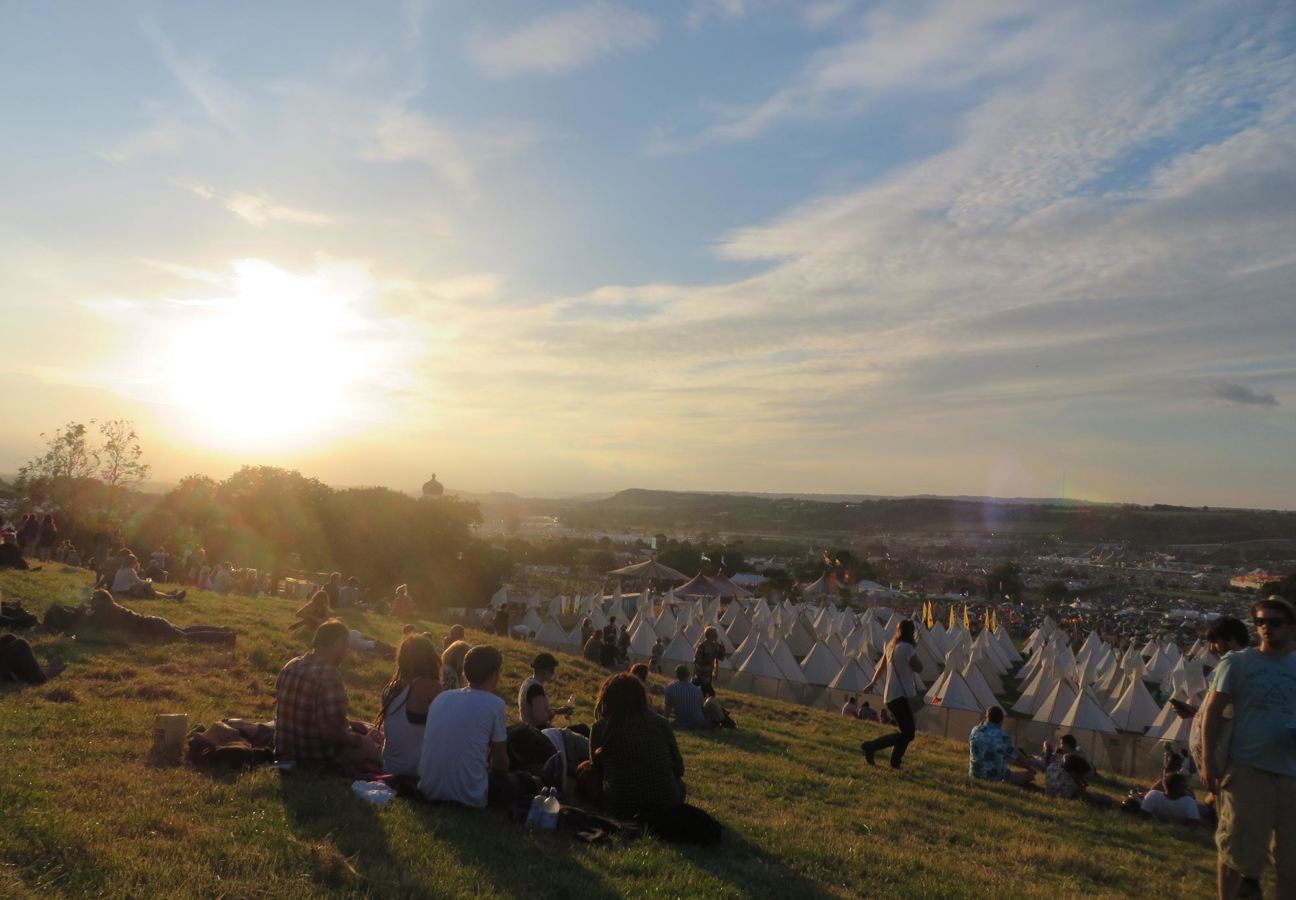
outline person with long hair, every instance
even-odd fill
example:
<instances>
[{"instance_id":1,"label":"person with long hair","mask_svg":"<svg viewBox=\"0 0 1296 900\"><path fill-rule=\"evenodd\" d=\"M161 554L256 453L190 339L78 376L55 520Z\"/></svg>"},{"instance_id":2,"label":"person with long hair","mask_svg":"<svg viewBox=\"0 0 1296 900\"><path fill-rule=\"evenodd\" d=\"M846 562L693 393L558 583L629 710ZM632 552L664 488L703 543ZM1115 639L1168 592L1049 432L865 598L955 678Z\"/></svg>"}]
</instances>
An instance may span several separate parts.
<instances>
[{"instance_id":1,"label":"person with long hair","mask_svg":"<svg viewBox=\"0 0 1296 900\"><path fill-rule=\"evenodd\" d=\"M421 755L428 707L441 691L441 659L432 641L426 635L412 634L403 639L396 653L396 670L381 695L381 708L374 725L384 734L383 772L394 775L416 776Z\"/></svg>"},{"instance_id":2,"label":"person with long hair","mask_svg":"<svg viewBox=\"0 0 1296 900\"><path fill-rule=\"evenodd\" d=\"M441 662L442 666L441 677L442 688L447 691L459 689L465 685L463 665L467 654L473 647L466 641L461 639L453 642L441 653Z\"/></svg>"},{"instance_id":3,"label":"person with long hair","mask_svg":"<svg viewBox=\"0 0 1296 900\"><path fill-rule=\"evenodd\" d=\"M892 748L890 764L892 768L900 769L906 751L916 734L916 725L910 700L917 692L914 674L923 671L922 661L916 656L916 630L914 620L906 619L900 622L895 632L863 693L870 693L878 680L884 678L883 701L899 731L860 744L868 765L876 765L875 756L881 749Z\"/></svg>"},{"instance_id":4,"label":"person with long hair","mask_svg":"<svg viewBox=\"0 0 1296 900\"><path fill-rule=\"evenodd\" d=\"M631 673L619 673L608 677L601 685L595 708L596 721L592 729L590 743L592 768L602 781L603 804L616 815L627 816L677 807L684 801L685 789L683 782L684 764L674 734L665 719L649 710L646 691L642 682Z\"/></svg>"}]
</instances>

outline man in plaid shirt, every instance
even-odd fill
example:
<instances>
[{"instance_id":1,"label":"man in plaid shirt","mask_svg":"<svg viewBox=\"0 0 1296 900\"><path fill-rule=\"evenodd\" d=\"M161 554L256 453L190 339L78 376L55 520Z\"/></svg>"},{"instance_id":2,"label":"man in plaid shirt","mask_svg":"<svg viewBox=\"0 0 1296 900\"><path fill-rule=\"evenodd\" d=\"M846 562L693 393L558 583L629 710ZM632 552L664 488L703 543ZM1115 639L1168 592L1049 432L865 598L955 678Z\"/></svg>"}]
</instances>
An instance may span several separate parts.
<instances>
[{"instance_id":1,"label":"man in plaid shirt","mask_svg":"<svg viewBox=\"0 0 1296 900\"><path fill-rule=\"evenodd\" d=\"M347 654L349 631L344 623L334 618L321 624L315 632L312 651L288 662L279 674L276 685L276 756L279 761L301 764L329 764L358 765L381 762L381 750L362 730L356 730L348 718L349 700L338 667Z\"/></svg>"}]
</instances>

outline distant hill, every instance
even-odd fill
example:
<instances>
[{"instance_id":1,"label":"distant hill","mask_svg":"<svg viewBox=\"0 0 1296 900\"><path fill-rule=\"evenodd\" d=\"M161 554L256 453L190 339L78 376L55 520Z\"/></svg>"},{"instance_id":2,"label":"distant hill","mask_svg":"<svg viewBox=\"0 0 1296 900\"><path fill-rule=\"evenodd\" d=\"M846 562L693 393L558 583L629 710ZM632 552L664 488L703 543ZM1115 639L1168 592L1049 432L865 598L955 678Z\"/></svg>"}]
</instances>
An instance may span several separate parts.
<instances>
[{"instance_id":1,"label":"distant hill","mask_svg":"<svg viewBox=\"0 0 1296 900\"><path fill-rule=\"evenodd\" d=\"M699 493L630 489L601 500L581 503L568 501L552 511L574 526L722 534L835 535L852 538L890 533L975 536L992 534L1048 537L1066 541L1117 541L1149 546L1177 544L1296 539L1296 512L1181 507L1165 505L1101 504L1062 499L906 497L890 498L848 496L830 499L824 496Z\"/></svg>"}]
</instances>

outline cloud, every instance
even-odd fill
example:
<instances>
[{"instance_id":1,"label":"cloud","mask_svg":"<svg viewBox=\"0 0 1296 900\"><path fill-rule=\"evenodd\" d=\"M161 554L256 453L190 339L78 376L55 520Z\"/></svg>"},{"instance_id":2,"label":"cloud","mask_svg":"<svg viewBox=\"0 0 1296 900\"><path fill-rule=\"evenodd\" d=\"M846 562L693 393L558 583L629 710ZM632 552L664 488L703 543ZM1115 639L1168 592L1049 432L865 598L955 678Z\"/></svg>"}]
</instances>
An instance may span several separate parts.
<instances>
[{"instance_id":1,"label":"cloud","mask_svg":"<svg viewBox=\"0 0 1296 900\"><path fill-rule=\"evenodd\" d=\"M321 213L298 209L275 204L266 196L235 193L226 202L226 208L252 225L259 226L275 221L313 225L328 225L334 221L333 217Z\"/></svg>"},{"instance_id":2,"label":"cloud","mask_svg":"<svg viewBox=\"0 0 1296 900\"><path fill-rule=\"evenodd\" d=\"M1258 406L1279 406L1279 401L1273 393L1259 391L1238 383L1221 383L1215 388L1214 397L1236 404Z\"/></svg>"},{"instance_id":3,"label":"cloud","mask_svg":"<svg viewBox=\"0 0 1296 900\"><path fill-rule=\"evenodd\" d=\"M650 43L658 33L657 23L648 15L613 3L597 2L576 8L541 16L505 34L478 37L469 43L468 57L479 70L493 77L506 77L527 73L554 73L573 70L623 51L636 49Z\"/></svg>"},{"instance_id":4,"label":"cloud","mask_svg":"<svg viewBox=\"0 0 1296 900\"><path fill-rule=\"evenodd\" d=\"M536 138L534 130L522 124L505 124L474 128L459 127L435 118L401 108L389 108L380 115L370 142L361 151L362 158L374 161L392 162L409 161L417 162L435 171L444 181L457 190L467 192L474 188L477 172L482 164L508 158L533 143Z\"/></svg>"},{"instance_id":5,"label":"cloud","mask_svg":"<svg viewBox=\"0 0 1296 900\"><path fill-rule=\"evenodd\" d=\"M126 135L95 154L110 162L129 163L148 158L174 156L180 152L194 133L193 127L179 121L163 120Z\"/></svg>"},{"instance_id":6,"label":"cloud","mask_svg":"<svg viewBox=\"0 0 1296 900\"><path fill-rule=\"evenodd\" d=\"M141 23L141 30L153 45L162 64L175 79L185 93L200 111L213 122L224 127L232 127L236 118L243 106L242 99L236 90L224 79L214 73L209 65L192 54L182 53L156 23L148 20Z\"/></svg>"}]
</instances>

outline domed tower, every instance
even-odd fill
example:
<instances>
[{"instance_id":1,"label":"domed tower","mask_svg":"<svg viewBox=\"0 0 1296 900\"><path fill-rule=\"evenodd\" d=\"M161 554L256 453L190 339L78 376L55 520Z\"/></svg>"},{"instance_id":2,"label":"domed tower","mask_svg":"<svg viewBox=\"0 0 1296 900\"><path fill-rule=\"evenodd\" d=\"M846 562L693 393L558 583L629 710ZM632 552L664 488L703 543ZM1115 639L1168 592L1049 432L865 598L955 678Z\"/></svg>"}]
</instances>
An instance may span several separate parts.
<instances>
[{"instance_id":1,"label":"domed tower","mask_svg":"<svg viewBox=\"0 0 1296 900\"><path fill-rule=\"evenodd\" d=\"M429 480L422 487L423 496L427 497L438 497L444 494L444 487L437 479L434 472Z\"/></svg>"}]
</instances>

